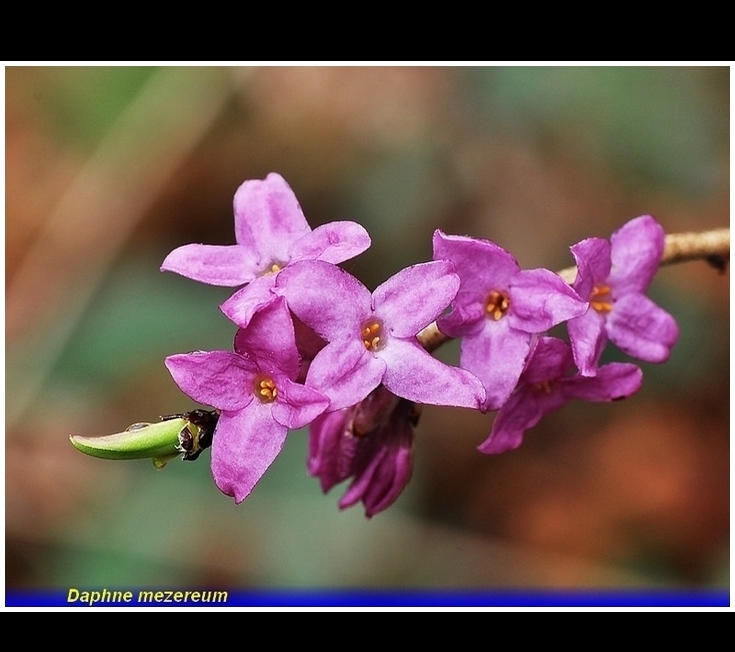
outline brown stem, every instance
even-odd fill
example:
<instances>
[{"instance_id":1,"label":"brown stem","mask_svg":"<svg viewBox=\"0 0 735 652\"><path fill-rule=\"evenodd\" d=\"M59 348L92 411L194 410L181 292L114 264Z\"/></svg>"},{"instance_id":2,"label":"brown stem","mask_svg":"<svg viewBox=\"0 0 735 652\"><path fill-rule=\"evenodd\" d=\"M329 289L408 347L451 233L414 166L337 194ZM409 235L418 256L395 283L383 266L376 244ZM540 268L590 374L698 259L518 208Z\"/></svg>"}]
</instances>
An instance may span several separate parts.
<instances>
[{"instance_id":1,"label":"brown stem","mask_svg":"<svg viewBox=\"0 0 735 652\"><path fill-rule=\"evenodd\" d=\"M661 265L697 260L705 260L723 272L730 256L730 228L724 228L709 231L672 234L666 236L664 250L661 261ZM451 338L440 332L435 321L418 334L418 340L427 351L433 351ZM576 267L570 267L557 272L567 283L572 283L576 277Z\"/></svg>"}]
</instances>

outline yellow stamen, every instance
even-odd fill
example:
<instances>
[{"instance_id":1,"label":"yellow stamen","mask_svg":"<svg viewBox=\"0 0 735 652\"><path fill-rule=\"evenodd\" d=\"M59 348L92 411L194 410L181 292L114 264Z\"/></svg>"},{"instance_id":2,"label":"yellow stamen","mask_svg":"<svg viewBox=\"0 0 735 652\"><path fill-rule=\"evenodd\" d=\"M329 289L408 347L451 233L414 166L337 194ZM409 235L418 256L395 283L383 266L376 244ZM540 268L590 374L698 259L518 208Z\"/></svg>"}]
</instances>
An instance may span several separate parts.
<instances>
[{"instance_id":1,"label":"yellow stamen","mask_svg":"<svg viewBox=\"0 0 735 652\"><path fill-rule=\"evenodd\" d=\"M500 291L494 290L488 296L486 304L486 310L487 316L492 318L497 321L506 313L510 305L510 298L504 293Z\"/></svg>"},{"instance_id":2,"label":"yellow stamen","mask_svg":"<svg viewBox=\"0 0 735 652\"><path fill-rule=\"evenodd\" d=\"M274 274L280 271L286 265L273 261L262 270L261 275L266 276Z\"/></svg>"},{"instance_id":3,"label":"yellow stamen","mask_svg":"<svg viewBox=\"0 0 735 652\"><path fill-rule=\"evenodd\" d=\"M613 307L610 285L604 285L595 286L592 291L590 297L590 306L599 313L607 313L611 311Z\"/></svg>"},{"instance_id":4,"label":"yellow stamen","mask_svg":"<svg viewBox=\"0 0 735 652\"><path fill-rule=\"evenodd\" d=\"M278 391L272 379L268 378L262 378L256 385L256 394L261 401L266 402L272 402L276 400L278 393Z\"/></svg>"}]
</instances>

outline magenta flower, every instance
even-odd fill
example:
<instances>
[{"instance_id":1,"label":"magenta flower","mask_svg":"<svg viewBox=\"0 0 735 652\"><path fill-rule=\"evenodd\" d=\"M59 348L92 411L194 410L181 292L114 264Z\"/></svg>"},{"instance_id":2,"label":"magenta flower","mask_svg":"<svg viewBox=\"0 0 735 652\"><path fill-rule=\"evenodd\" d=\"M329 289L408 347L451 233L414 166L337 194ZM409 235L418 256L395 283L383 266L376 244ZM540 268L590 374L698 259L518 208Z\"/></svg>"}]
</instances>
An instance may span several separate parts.
<instances>
[{"instance_id":1,"label":"magenta flower","mask_svg":"<svg viewBox=\"0 0 735 652\"><path fill-rule=\"evenodd\" d=\"M311 475L320 478L322 490L326 493L335 485L352 477L352 481L338 504L341 510L363 501L366 517L371 517L393 504L409 482L412 472L413 437L418 417L418 407L413 403L396 397L381 386L359 404L353 407L323 414L315 419L310 428L308 471Z\"/></svg>"},{"instance_id":2,"label":"magenta flower","mask_svg":"<svg viewBox=\"0 0 735 652\"><path fill-rule=\"evenodd\" d=\"M481 379L487 392L483 410L496 410L505 403L517 383L536 335L544 332L563 321L583 315L588 306L560 276L546 269L521 270L514 257L494 242L462 236L449 236L437 230L433 238L434 260L450 260L462 281L450 313L437 321L440 330L452 337L460 337L460 365Z\"/></svg>"},{"instance_id":3,"label":"magenta flower","mask_svg":"<svg viewBox=\"0 0 735 652\"><path fill-rule=\"evenodd\" d=\"M457 291L459 279L452 271L451 263L440 261L415 265L399 272L371 293L359 280L337 266L321 261L302 261L290 265L277 276L276 291L284 295L293 313L328 343L312 360L305 382L330 397L330 411L356 405L381 383L397 396L419 403L477 408L484 402L485 393L480 381L467 371L445 364L430 355L418 342L416 334L434 320L451 301Z\"/></svg>"},{"instance_id":4,"label":"magenta flower","mask_svg":"<svg viewBox=\"0 0 735 652\"><path fill-rule=\"evenodd\" d=\"M198 352L169 356L166 365L179 388L196 402L216 407L220 414L212 442L211 464L215 482L222 492L234 498L238 503L245 499L282 449L288 430L305 426L328 407L329 400L315 389L293 382L299 372L300 362L294 339L294 329L284 299L277 298L254 315L247 330L238 330L235 340L235 351Z\"/></svg>"},{"instance_id":5,"label":"magenta flower","mask_svg":"<svg viewBox=\"0 0 735 652\"><path fill-rule=\"evenodd\" d=\"M233 287L248 284L225 302L221 308L226 315L240 326L245 327L256 310L272 298L271 291L277 273L292 261L317 259L335 263L343 262L365 251L370 245L370 239L364 228L355 222L339 221L322 225L312 231L291 188L281 176L271 172L264 180L246 180L237 190L234 199L235 231L236 245L218 245L188 244L175 249L164 260L160 270L175 272L188 278L212 285Z\"/></svg>"},{"instance_id":6,"label":"magenta flower","mask_svg":"<svg viewBox=\"0 0 735 652\"><path fill-rule=\"evenodd\" d=\"M644 215L628 222L611 236L610 241L598 238L588 238L571 247L578 268L577 277L573 286L582 297L589 298L590 309L583 315L569 321L568 329L575 361L582 375L594 375L602 352L608 339L628 355L647 362L665 362L680 333L674 318L644 295L658 269L663 252L665 234L660 224L652 216Z\"/></svg>"},{"instance_id":7,"label":"magenta flower","mask_svg":"<svg viewBox=\"0 0 735 652\"><path fill-rule=\"evenodd\" d=\"M642 372L636 365L625 363L611 363L600 367L596 376L588 377L570 373L574 367L572 353L568 344L556 338L542 336L535 345L515 391L496 415L490 435L478 448L480 452L491 454L501 453L518 447L522 442L525 431L537 425L543 417L557 410L571 400L578 399L586 401L607 402L625 398L636 392L642 384Z\"/></svg>"}]
</instances>

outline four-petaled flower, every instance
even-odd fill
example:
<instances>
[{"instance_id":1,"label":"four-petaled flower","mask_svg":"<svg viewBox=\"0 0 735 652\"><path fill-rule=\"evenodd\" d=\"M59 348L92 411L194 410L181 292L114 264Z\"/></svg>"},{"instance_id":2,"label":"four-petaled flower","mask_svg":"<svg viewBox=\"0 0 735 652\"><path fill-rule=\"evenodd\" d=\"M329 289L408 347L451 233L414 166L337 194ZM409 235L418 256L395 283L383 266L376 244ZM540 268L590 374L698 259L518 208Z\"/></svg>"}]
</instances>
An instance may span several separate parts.
<instances>
[{"instance_id":1,"label":"four-petaled flower","mask_svg":"<svg viewBox=\"0 0 735 652\"><path fill-rule=\"evenodd\" d=\"M316 418L310 428L308 470L311 475L319 478L324 493L342 481L352 478L350 485L339 502L339 507L344 510L362 500L368 518L389 507L399 496L409 482L412 472L413 436L420 409L414 403L399 398L380 386L358 405L323 414Z\"/></svg>"},{"instance_id":2,"label":"four-petaled flower","mask_svg":"<svg viewBox=\"0 0 735 652\"><path fill-rule=\"evenodd\" d=\"M180 389L195 401L215 407L220 413L212 444L211 463L215 483L223 493L233 497L238 503L245 499L281 450L289 428L300 428L310 423L328 407L329 399L315 389L294 382L299 372L300 362L294 339L294 328L284 299L276 298L253 316L248 328L237 332L234 351L197 352L170 356L166 360L166 365Z\"/></svg>"},{"instance_id":3,"label":"four-petaled flower","mask_svg":"<svg viewBox=\"0 0 735 652\"><path fill-rule=\"evenodd\" d=\"M234 197L235 245L188 244L177 248L166 257L161 268L207 284L232 287L246 285L221 306L222 311L239 326L245 327L255 312L272 298L271 292L277 273L293 261L317 259L337 263L350 259L366 250L370 245L369 235L361 225L348 221L336 221L311 229L292 190L284 179L276 173L270 173L266 178L246 181L238 188Z\"/></svg>"},{"instance_id":4,"label":"four-petaled flower","mask_svg":"<svg viewBox=\"0 0 735 652\"><path fill-rule=\"evenodd\" d=\"M515 258L508 252L493 242L462 236L449 236L437 230L434 235L434 260L450 260L461 280L461 285L449 314L440 318L437 323L440 330L452 337L460 337L460 365L480 378L487 392L483 410L495 410L503 405L515 387L533 343L535 336L566 320L584 314L588 306L561 277L546 269L521 270Z\"/></svg>"},{"instance_id":5,"label":"four-petaled flower","mask_svg":"<svg viewBox=\"0 0 735 652\"><path fill-rule=\"evenodd\" d=\"M419 403L476 408L484 404L485 392L480 381L468 371L447 365L432 356L419 343L415 335L436 318L451 302L459 286L459 278L452 271L452 264L446 261L429 262L408 267L381 284L372 294L359 280L337 266L320 261L303 261L291 265L277 276L276 291L285 296L293 313L328 343L311 361L305 383L330 397L330 411L356 405L381 383L397 396Z\"/></svg>"},{"instance_id":6,"label":"four-petaled flower","mask_svg":"<svg viewBox=\"0 0 735 652\"><path fill-rule=\"evenodd\" d=\"M642 381L642 372L636 365L628 363L610 363L599 368L596 377L587 377L571 373L574 367L572 353L567 343L552 337L542 337L537 340L515 391L496 415L490 435L478 448L480 452L492 454L501 453L516 448L522 443L524 432L537 424L545 416L555 411L573 399L602 402L607 402L628 397L640 388Z\"/></svg>"},{"instance_id":7,"label":"four-petaled flower","mask_svg":"<svg viewBox=\"0 0 735 652\"><path fill-rule=\"evenodd\" d=\"M665 234L660 224L652 216L644 215L628 222L611 236L610 241L599 238L588 238L571 247L578 268L577 277L572 287L583 297L588 298L590 307L586 314L569 321L567 326L576 364L583 375L594 375L602 352L608 339L629 356L648 362L665 362L678 338L679 331L675 319L647 297L645 293L658 269L663 251Z\"/></svg>"}]
</instances>

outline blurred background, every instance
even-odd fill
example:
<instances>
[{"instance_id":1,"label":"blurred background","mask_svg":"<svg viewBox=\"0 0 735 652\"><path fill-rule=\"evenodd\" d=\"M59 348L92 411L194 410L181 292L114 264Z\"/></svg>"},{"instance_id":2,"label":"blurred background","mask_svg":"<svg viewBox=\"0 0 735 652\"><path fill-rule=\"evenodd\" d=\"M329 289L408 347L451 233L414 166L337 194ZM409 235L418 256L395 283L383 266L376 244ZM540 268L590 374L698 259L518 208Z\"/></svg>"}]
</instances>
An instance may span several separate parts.
<instances>
[{"instance_id":1,"label":"blurred background","mask_svg":"<svg viewBox=\"0 0 735 652\"><path fill-rule=\"evenodd\" d=\"M158 271L167 252L185 243L233 244L232 198L241 181L277 171L291 184L312 227L342 218L361 222L372 235L373 248L344 266L372 288L406 265L431 260L433 230L491 239L513 252L522 267L560 269L573 263L568 247L588 236L607 237L628 219L653 213L669 232L729 227L729 67L101 67L6 67L6 503L6 586L7 590L78 587L435 587L440 588L729 587L729 269L724 275L699 261L661 268L649 294L680 321L681 338L667 365L643 365L644 387L624 404L570 404L529 432L518 451L487 457L474 449L489 435L493 417L459 409L426 407L417 430L414 477L393 507L368 521L359 505L341 513L336 506L345 485L324 496L305 468L308 433L293 431L281 456L245 502L237 507L211 481L208 450L194 463L173 462L157 471L149 461L113 462L85 457L69 444L68 434L100 435L197 407L176 388L162 362L172 353L230 348L235 328L216 308L231 292ZM447 362L458 362L453 342L436 353Z\"/></svg>"}]
</instances>

